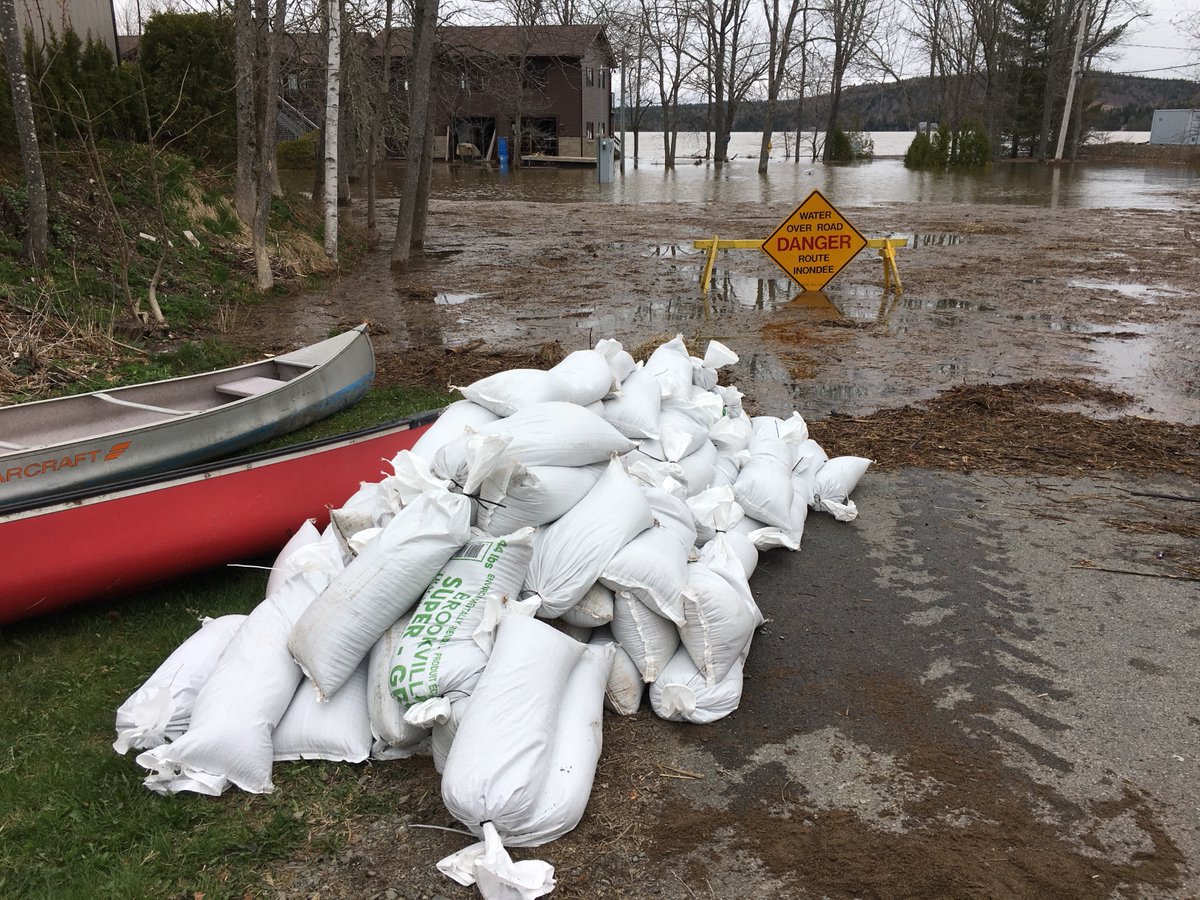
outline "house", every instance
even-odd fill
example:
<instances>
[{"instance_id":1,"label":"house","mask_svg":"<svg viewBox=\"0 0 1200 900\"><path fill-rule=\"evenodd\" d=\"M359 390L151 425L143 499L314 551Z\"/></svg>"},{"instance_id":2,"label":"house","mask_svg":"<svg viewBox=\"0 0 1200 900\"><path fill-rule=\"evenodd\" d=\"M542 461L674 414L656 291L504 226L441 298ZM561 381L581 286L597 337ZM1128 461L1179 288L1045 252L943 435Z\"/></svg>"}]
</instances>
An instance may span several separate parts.
<instances>
[{"instance_id":1,"label":"house","mask_svg":"<svg viewBox=\"0 0 1200 900\"><path fill-rule=\"evenodd\" d=\"M40 44L46 44L52 35L61 37L67 30L73 30L85 43L89 36L107 46L115 59L119 57L115 14L112 0L15 0L15 9L18 29L24 42L26 32L31 32Z\"/></svg>"},{"instance_id":2,"label":"house","mask_svg":"<svg viewBox=\"0 0 1200 900\"><path fill-rule=\"evenodd\" d=\"M434 153L436 158L466 157L496 160L498 138L508 137L511 157L519 146L521 155L595 159L598 140L612 133L612 73L616 60L601 25L542 25L538 26L446 26L438 29L435 116L438 137ZM393 95L403 99L408 90L408 62L411 52L411 29L393 29L390 50ZM383 55L384 34L376 38L376 53Z\"/></svg>"},{"instance_id":3,"label":"house","mask_svg":"<svg viewBox=\"0 0 1200 900\"><path fill-rule=\"evenodd\" d=\"M1170 110L1156 110L1153 115L1149 144L1177 144L1196 145L1200 144L1200 109L1174 109Z\"/></svg>"}]
</instances>

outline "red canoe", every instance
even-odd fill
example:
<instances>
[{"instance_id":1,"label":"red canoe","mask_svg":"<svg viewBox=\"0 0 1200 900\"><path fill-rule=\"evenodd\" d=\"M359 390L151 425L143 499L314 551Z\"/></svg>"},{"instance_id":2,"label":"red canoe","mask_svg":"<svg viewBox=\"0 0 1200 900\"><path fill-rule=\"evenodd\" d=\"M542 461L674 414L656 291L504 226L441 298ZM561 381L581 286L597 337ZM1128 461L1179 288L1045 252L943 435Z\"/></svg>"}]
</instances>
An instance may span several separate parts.
<instances>
[{"instance_id":1,"label":"red canoe","mask_svg":"<svg viewBox=\"0 0 1200 900\"><path fill-rule=\"evenodd\" d=\"M0 624L50 612L79 602L124 594L212 566L277 551L305 519L313 518L321 528L328 520L329 507L351 496L362 481L377 481L388 471L384 461L414 444L438 415L431 412L363 431L128 482L91 496L57 497L55 504L3 513L0 524Z\"/></svg>"}]
</instances>

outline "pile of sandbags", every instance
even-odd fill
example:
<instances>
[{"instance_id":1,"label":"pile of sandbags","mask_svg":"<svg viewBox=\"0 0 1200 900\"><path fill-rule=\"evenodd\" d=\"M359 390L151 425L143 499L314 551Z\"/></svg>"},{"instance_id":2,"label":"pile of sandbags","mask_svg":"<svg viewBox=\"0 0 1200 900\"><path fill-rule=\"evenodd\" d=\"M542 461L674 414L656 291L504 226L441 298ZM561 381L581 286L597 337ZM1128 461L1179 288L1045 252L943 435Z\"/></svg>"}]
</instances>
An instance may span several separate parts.
<instances>
[{"instance_id":1,"label":"pile of sandbags","mask_svg":"<svg viewBox=\"0 0 1200 900\"><path fill-rule=\"evenodd\" d=\"M136 747L152 791L220 793L231 784L251 792L271 791L271 764L281 759L383 760L432 753L448 810L483 841L439 864L447 876L533 898L553 889L553 869L508 859L504 846L537 846L571 831L584 813L600 753L602 708L624 716L639 712L648 684L650 708L675 721L711 723L738 708L753 633L764 620L748 584L762 550L799 547L809 509L851 521L858 511L849 497L870 461L851 457L829 459L797 412L785 419L745 414L737 388L719 385L719 370L738 358L716 341L697 359L678 336L638 363L614 340L574 353L549 371L512 369L468 385L415 445L391 461L393 474L361 488L334 511L324 532L306 522L278 556L262 603L247 617L228 617L204 625L118 710L118 753Z\"/></svg>"}]
</instances>

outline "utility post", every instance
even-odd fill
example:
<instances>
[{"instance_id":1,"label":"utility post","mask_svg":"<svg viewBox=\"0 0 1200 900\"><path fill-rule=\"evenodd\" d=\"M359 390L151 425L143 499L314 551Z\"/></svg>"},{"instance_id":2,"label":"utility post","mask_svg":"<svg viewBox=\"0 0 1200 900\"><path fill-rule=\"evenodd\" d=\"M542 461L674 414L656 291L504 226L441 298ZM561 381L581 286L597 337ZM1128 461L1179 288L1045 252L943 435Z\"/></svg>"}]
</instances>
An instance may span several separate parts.
<instances>
[{"instance_id":1,"label":"utility post","mask_svg":"<svg viewBox=\"0 0 1200 900\"><path fill-rule=\"evenodd\" d=\"M1089 0L1082 0L1079 26L1076 38L1063 113L1062 122L1058 136L1057 145L1054 161L1061 162L1063 156L1069 121L1081 59L1083 41L1087 27L1090 9Z\"/></svg>"}]
</instances>

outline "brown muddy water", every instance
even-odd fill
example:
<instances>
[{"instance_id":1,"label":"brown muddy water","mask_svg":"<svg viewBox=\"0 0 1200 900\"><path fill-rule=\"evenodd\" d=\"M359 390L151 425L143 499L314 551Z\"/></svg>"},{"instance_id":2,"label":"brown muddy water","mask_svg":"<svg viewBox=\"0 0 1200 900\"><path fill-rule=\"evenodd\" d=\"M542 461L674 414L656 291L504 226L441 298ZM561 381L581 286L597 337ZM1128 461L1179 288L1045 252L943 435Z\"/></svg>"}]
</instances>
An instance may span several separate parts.
<instances>
[{"instance_id":1,"label":"brown muddy water","mask_svg":"<svg viewBox=\"0 0 1200 900\"><path fill-rule=\"evenodd\" d=\"M704 257L690 242L703 237L765 237L803 196L807 186L753 176L737 201L722 201L723 191L743 175L699 180L708 193L704 200L659 201L663 172L626 179L625 192L639 191L636 201L597 198L591 172L567 170L510 173L508 186L495 172L445 168L437 174L426 251L405 274L392 273L387 256L396 203L383 200L383 248L324 288L255 309L248 331L279 344L298 344L363 320L374 323L376 353L401 359L411 348L454 347L482 339L489 350L532 351L551 340L572 351L611 335L636 348L652 337L683 333L700 353L706 338L719 338L742 355L729 377L759 410L821 418L832 412L859 414L920 401L958 384L1007 382L1050 377L1084 377L1131 394L1135 401L1122 412L1186 422L1200 422L1200 186L1187 169L1115 167L1007 166L987 175L936 177L909 172L887 160L822 174L847 185L827 195L866 236L899 235L909 239L898 260L905 292L884 295L876 254L865 250L819 295L804 295L759 251L722 252L706 299L697 288ZM903 189L881 192L889 177L905 179ZM522 186L537 183L538 202ZM1116 207L1090 205L1107 197Z\"/></svg>"}]
</instances>

